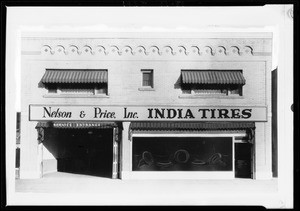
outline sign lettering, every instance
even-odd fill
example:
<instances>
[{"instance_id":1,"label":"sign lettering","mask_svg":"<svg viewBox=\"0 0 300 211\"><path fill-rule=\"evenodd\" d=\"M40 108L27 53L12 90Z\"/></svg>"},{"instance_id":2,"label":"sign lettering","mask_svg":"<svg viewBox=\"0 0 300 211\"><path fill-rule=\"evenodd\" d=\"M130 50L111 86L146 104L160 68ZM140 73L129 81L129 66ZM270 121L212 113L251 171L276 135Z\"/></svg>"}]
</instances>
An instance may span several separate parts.
<instances>
[{"instance_id":1,"label":"sign lettering","mask_svg":"<svg viewBox=\"0 0 300 211\"><path fill-rule=\"evenodd\" d=\"M253 107L245 106L243 107L239 106L235 107L231 106L206 107L200 106L159 106L90 106L52 105L30 105L29 108L31 121L51 120L86 120L119 121L267 121L267 107Z\"/></svg>"}]
</instances>

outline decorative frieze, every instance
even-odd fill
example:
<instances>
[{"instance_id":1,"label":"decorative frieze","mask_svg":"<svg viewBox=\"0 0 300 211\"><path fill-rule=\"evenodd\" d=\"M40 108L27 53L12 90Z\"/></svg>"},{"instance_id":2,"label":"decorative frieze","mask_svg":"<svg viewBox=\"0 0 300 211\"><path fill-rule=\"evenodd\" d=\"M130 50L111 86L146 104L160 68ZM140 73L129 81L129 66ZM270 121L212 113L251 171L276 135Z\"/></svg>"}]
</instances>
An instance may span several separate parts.
<instances>
[{"instance_id":1,"label":"decorative frieze","mask_svg":"<svg viewBox=\"0 0 300 211\"><path fill-rule=\"evenodd\" d=\"M243 56L245 55L250 56L254 55L254 48L248 45L240 46L231 45L226 46L218 45L214 46L210 45L205 45L201 46L195 45L190 45L182 46L184 45L173 46L167 45L163 46L153 45L149 46L137 45L138 46L128 45L98 45L94 46L86 45L82 46L76 45L43 45L41 49L41 54L46 55L97 55L101 56L112 55L116 55L121 56L126 55L133 56L137 55L148 56L154 55L161 56L168 56L183 55L187 56L191 55L198 56Z\"/></svg>"}]
</instances>

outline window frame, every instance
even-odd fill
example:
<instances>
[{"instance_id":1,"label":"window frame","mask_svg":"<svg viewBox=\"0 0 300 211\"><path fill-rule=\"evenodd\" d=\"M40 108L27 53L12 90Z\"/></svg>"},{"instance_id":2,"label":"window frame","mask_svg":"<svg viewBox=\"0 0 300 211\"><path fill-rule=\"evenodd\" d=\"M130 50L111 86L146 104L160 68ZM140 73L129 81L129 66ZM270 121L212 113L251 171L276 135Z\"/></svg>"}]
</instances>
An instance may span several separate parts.
<instances>
[{"instance_id":1,"label":"window frame","mask_svg":"<svg viewBox=\"0 0 300 211\"><path fill-rule=\"evenodd\" d=\"M47 95L51 95L58 96L62 95L63 96L108 96L108 83L94 84L89 84L91 88L89 89L94 91L91 91L91 93L85 92L71 92L64 92L63 89L68 89L72 90L72 89L76 90L76 89L80 90L81 88L76 87L79 83L69 84L68 83L67 86L74 85L74 87L71 87L63 88L66 84L62 84L56 83L54 84L48 84L44 87L47 89ZM104 90L106 90L102 93L99 92L100 89L101 91L101 87L105 87ZM87 85L87 83L80 83L80 84L81 85Z\"/></svg>"},{"instance_id":2,"label":"window frame","mask_svg":"<svg viewBox=\"0 0 300 211\"><path fill-rule=\"evenodd\" d=\"M142 77L141 80L141 88L152 89L154 89L154 73L153 69L141 69L142 76L140 77ZM148 81L150 81L150 85L144 85L144 74L149 74L150 78L149 76L150 80Z\"/></svg>"},{"instance_id":3,"label":"window frame","mask_svg":"<svg viewBox=\"0 0 300 211\"><path fill-rule=\"evenodd\" d=\"M203 84L191 84L187 85L181 86L181 90L183 95L187 95L204 96L217 96L215 97L224 96L233 96L242 97L243 95L243 85L230 85L230 84L226 86L219 84L213 84L207 87L203 86ZM207 90L207 92L206 92L200 93L202 92L196 93L198 92L194 90ZM215 90L220 92L209 92L209 90ZM235 86L236 86L235 89L231 88ZM236 91L238 93L232 93ZM212 88L207 88L210 87ZM215 89L214 87L215 85ZM184 86L184 90L183 88Z\"/></svg>"}]
</instances>

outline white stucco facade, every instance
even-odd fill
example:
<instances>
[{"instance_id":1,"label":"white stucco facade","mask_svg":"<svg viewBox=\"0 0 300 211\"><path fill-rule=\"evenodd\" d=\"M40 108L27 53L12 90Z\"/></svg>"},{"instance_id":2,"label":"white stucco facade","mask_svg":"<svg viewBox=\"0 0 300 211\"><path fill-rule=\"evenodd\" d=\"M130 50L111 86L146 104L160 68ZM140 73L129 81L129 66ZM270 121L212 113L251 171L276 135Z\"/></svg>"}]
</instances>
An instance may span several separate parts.
<instances>
[{"instance_id":1,"label":"white stucco facade","mask_svg":"<svg viewBox=\"0 0 300 211\"><path fill-rule=\"evenodd\" d=\"M218 107L235 106L266 107L266 112L260 116L267 116L264 121L255 122L255 140L253 156L253 179L272 179L271 158L271 85L272 33L213 33L181 35L173 35L169 33L153 33L148 35L127 33L101 33L92 38L83 37L77 38L68 38L62 34L58 37L42 37L38 34L22 38L21 87L21 100L22 104L21 115L21 178L39 178L44 173L55 171L55 158L44 147L42 156L37 139L36 121L30 121L29 105L40 105L49 106L53 105L68 106L161 106L214 106ZM180 88L176 88L176 82L184 69L201 70L242 70L247 83L243 87L243 96L183 95ZM105 69L108 73L108 95L95 95L52 93L48 93L47 88L39 85L41 80L47 69ZM132 147L128 137L130 120L124 120L122 138L120 146L120 160L121 166L119 170L120 178L131 178L132 169L131 165ZM141 88L142 75L141 69L152 69L154 73L153 80L154 85L152 90L145 90ZM46 163L54 166L49 168ZM231 35L233 38L223 38ZM188 174L199 174L189 172Z\"/></svg>"}]
</instances>

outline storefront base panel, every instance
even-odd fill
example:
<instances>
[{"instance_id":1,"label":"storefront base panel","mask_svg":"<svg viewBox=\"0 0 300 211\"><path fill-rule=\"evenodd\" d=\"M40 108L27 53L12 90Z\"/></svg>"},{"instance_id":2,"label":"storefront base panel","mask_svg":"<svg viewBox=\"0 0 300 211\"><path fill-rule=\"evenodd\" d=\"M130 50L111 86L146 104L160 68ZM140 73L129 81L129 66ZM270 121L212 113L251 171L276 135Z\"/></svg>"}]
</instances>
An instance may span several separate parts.
<instances>
[{"instance_id":1,"label":"storefront base panel","mask_svg":"<svg viewBox=\"0 0 300 211\"><path fill-rule=\"evenodd\" d=\"M273 172L256 172L255 175L255 179L258 180L268 180L273 178L272 173Z\"/></svg>"},{"instance_id":2,"label":"storefront base panel","mask_svg":"<svg viewBox=\"0 0 300 211\"><path fill-rule=\"evenodd\" d=\"M36 179L41 178L41 176L40 172L36 171L25 171L21 169L20 172L20 179Z\"/></svg>"},{"instance_id":3,"label":"storefront base panel","mask_svg":"<svg viewBox=\"0 0 300 211\"><path fill-rule=\"evenodd\" d=\"M43 160L43 174L51 173L56 172L57 172L57 160L55 159L45 159L47 160Z\"/></svg>"},{"instance_id":4,"label":"storefront base panel","mask_svg":"<svg viewBox=\"0 0 300 211\"><path fill-rule=\"evenodd\" d=\"M234 172L213 172L215 173L207 172L192 172L194 173L186 172L158 172L135 172L123 171L121 175L121 179L125 179L123 180L130 179L175 179L234 179Z\"/></svg>"}]
</instances>

